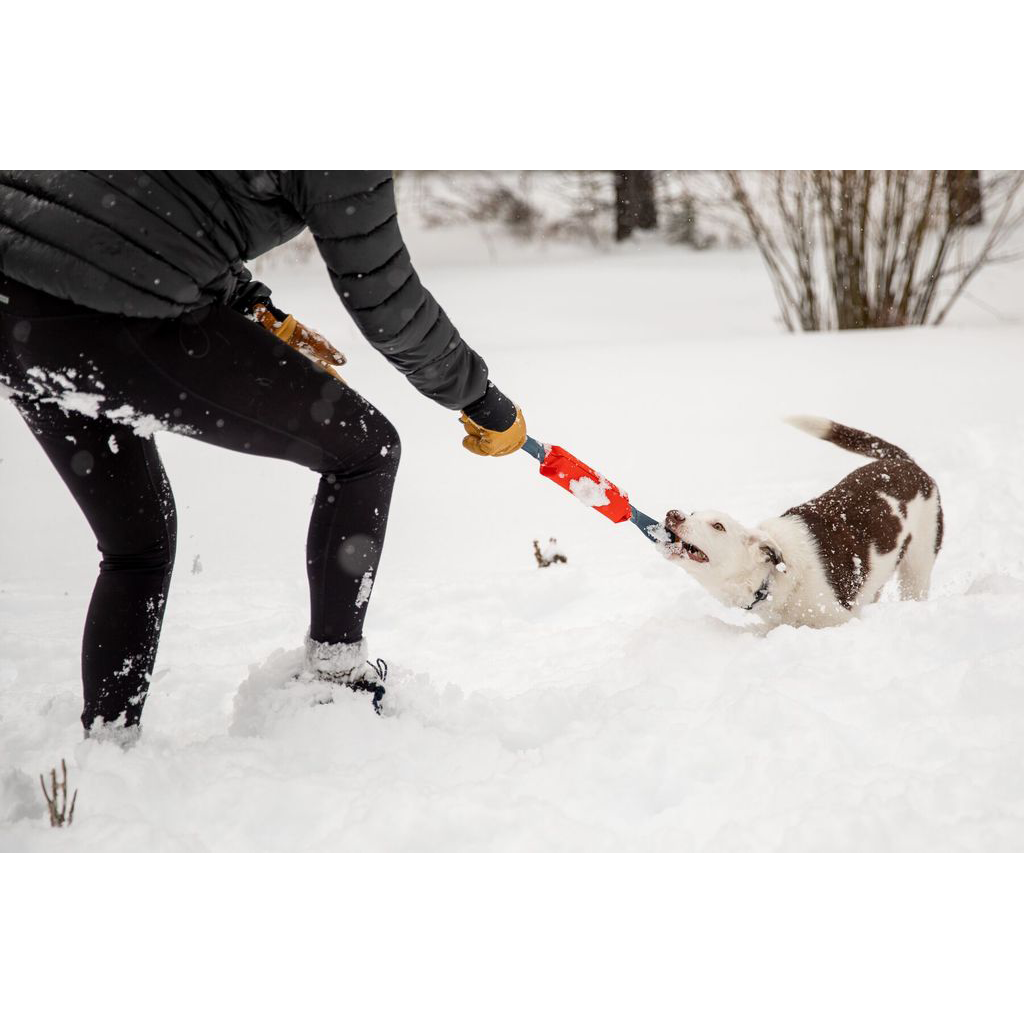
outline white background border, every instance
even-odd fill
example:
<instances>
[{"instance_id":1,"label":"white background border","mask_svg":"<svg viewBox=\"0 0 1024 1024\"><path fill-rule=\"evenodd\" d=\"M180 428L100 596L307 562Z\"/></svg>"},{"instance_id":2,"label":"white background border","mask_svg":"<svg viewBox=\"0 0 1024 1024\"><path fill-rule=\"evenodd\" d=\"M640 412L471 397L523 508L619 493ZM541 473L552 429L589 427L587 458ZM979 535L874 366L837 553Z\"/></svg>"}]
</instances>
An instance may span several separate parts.
<instances>
[{"instance_id":1,"label":"white background border","mask_svg":"<svg viewBox=\"0 0 1024 1024\"><path fill-rule=\"evenodd\" d=\"M589 1021L992 1022L1020 1018L1021 860L1017 856L587 856L5 856L0 863L1 1015L8 1021L311 1021L357 1014L364 1020ZM1019 18L1007 4L781 2L706 6L609 3L415 4L393 0L379 4L25 4L3 9L4 160L24 166L199 166L586 167L1021 166Z\"/></svg>"}]
</instances>

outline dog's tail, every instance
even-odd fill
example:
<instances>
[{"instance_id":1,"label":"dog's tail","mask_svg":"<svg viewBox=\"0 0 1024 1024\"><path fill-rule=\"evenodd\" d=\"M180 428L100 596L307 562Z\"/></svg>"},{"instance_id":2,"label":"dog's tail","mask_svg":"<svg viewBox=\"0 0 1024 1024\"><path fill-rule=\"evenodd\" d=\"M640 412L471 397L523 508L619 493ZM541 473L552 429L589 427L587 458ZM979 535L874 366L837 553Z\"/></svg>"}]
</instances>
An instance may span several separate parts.
<instances>
[{"instance_id":1,"label":"dog's tail","mask_svg":"<svg viewBox=\"0 0 1024 1024\"><path fill-rule=\"evenodd\" d=\"M798 429L832 443L846 450L871 459L896 459L913 461L909 455L902 449L869 433L824 418L808 416L786 417L786 422Z\"/></svg>"}]
</instances>

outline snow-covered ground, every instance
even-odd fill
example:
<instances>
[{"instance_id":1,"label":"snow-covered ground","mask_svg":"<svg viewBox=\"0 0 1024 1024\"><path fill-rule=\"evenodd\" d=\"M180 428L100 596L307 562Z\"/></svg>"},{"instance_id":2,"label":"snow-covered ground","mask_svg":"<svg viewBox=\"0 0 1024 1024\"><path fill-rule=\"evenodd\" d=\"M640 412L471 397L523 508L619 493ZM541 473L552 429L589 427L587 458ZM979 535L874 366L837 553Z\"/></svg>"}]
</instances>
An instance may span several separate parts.
<instances>
[{"instance_id":1,"label":"snow-covered ground","mask_svg":"<svg viewBox=\"0 0 1024 1024\"><path fill-rule=\"evenodd\" d=\"M940 482L948 528L927 604L882 603L839 629L755 631L753 617L719 607L627 525L615 527L542 479L530 458L478 459L463 452L457 417L422 399L353 332L319 262L266 266L278 302L347 348L349 379L397 424L405 447L386 550L367 623L373 653L391 662L392 715L377 719L365 698L344 696L331 706L307 706L271 685L293 660L305 629L303 541L315 478L306 471L163 435L159 442L179 503L179 558L141 744L130 750L81 740L78 639L97 559L86 523L11 407L0 408L0 849L56 850L243 849L496 850L837 850L1024 849L1024 411L1024 263L991 268L942 328L816 336L781 334L767 276L753 251L672 249L653 242L606 252L565 246L523 247L465 229L407 233L422 276L525 413L533 435L568 448L626 489L640 508L659 518L667 508L719 507L751 523L825 490L858 460L782 425L785 413L823 414L872 431L908 449ZM79 797L72 829L50 829L36 776L65 757ZM532 543L555 537L569 562L538 569Z\"/></svg>"}]
</instances>

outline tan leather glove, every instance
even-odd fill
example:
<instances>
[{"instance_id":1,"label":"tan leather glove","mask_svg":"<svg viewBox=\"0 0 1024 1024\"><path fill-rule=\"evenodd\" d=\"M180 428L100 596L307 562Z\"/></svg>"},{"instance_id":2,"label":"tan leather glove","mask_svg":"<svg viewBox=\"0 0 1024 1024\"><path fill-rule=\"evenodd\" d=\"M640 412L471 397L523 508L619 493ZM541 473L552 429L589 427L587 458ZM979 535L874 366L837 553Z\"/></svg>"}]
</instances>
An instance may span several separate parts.
<instances>
[{"instance_id":1,"label":"tan leather glove","mask_svg":"<svg viewBox=\"0 0 1024 1024\"><path fill-rule=\"evenodd\" d=\"M478 425L464 413L459 417L468 435L463 440L463 447L474 454L484 456L502 456L510 454L522 447L527 437L525 420L521 411L517 405L515 422L504 431L489 430Z\"/></svg>"},{"instance_id":2,"label":"tan leather glove","mask_svg":"<svg viewBox=\"0 0 1024 1024\"><path fill-rule=\"evenodd\" d=\"M281 340L322 367L327 372L345 384L339 368L347 362L345 356L331 345L329 341L317 332L299 322L291 315L286 315L284 321L279 321L272 311L262 304L258 304L251 309L250 316Z\"/></svg>"}]
</instances>

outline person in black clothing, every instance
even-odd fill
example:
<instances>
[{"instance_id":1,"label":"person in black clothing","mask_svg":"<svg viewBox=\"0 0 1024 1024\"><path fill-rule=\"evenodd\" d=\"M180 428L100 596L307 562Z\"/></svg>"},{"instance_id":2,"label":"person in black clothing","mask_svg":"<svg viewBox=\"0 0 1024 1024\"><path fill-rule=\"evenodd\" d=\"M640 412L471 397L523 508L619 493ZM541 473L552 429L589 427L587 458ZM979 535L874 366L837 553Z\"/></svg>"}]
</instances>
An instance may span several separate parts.
<instances>
[{"instance_id":1,"label":"person in black clothing","mask_svg":"<svg viewBox=\"0 0 1024 1024\"><path fill-rule=\"evenodd\" d=\"M373 693L376 707L383 692L381 672L367 661L363 623L381 552L401 445L393 425L363 398L244 314L257 303L272 307L269 288L253 280L243 264L308 227L317 242L336 291L367 339L426 396L462 414L465 448L479 455L508 455L526 439L520 410L488 380L486 364L460 336L416 274L399 232L391 173L252 171L202 172L0 172L0 381L81 508L96 536L102 558L85 625L82 652L85 729L101 724L135 728L140 720L156 655L175 551L175 503L151 433L164 428L237 451L292 461L320 474L306 545L311 612L305 667L317 678Z\"/></svg>"}]
</instances>

